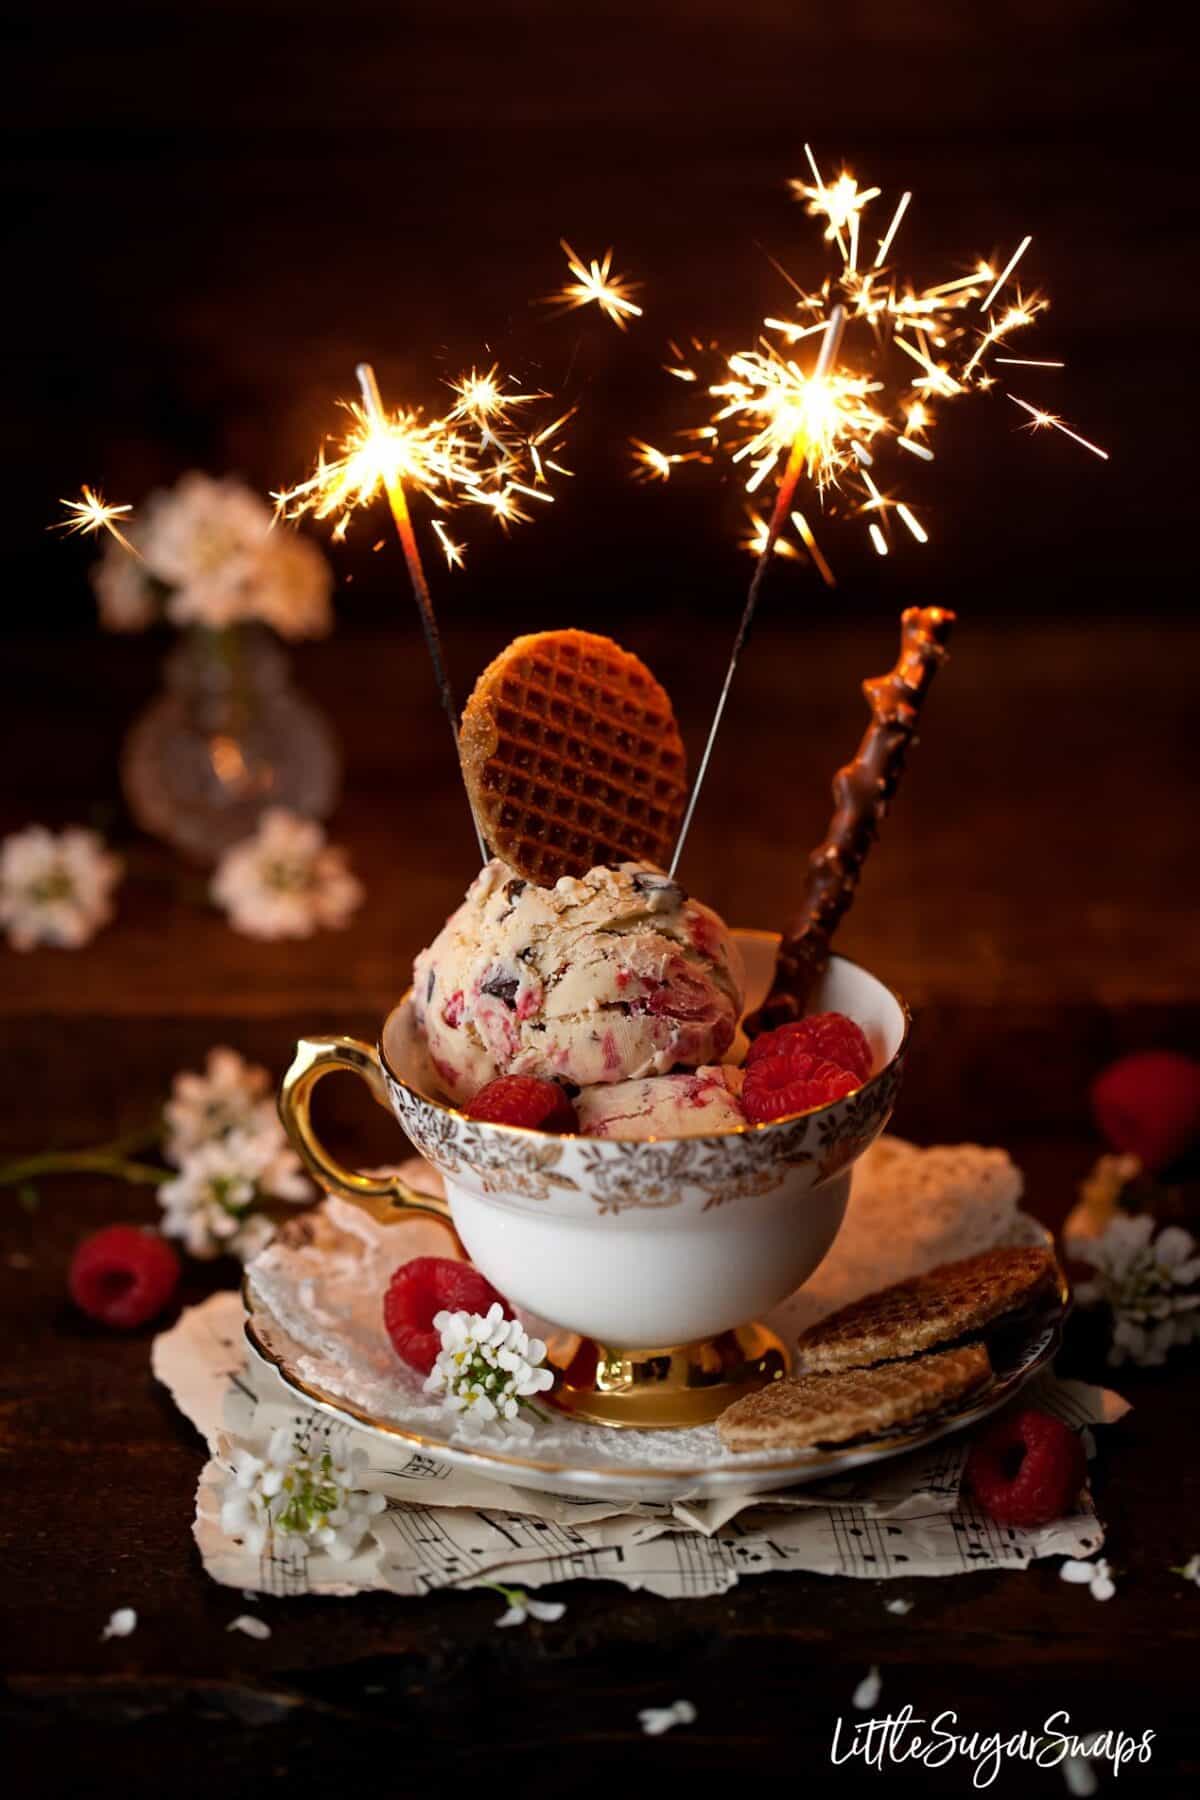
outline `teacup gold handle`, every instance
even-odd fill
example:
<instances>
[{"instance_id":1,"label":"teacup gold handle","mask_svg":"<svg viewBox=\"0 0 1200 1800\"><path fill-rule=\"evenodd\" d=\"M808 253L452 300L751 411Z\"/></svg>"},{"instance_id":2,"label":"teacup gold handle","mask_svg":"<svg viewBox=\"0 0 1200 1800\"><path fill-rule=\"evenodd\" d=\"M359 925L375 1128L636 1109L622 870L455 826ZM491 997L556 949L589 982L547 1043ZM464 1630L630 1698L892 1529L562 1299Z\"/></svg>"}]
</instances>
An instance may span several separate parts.
<instances>
[{"instance_id":1,"label":"teacup gold handle","mask_svg":"<svg viewBox=\"0 0 1200 1800\"><path fill-rule=\"evenodd\" d=\"M456 1254L466 1257L454 1231L449 1205L445 1198L419 1193L397 1175L373 1176L349 1169L332 1156L317 1136L311 1118L311 1095L318 1081L335 1071L352 1072L365 1082L377 1102L388 1108L388 1097L377 1050L367 1043L348 1036L334 1035L301 1039L280 1087L279 1112L288 1136L312 1177L325 1188L355 1203L384 1223L413 1214L429 1215L454 1235Z\"/></svg>"}]
</instances>

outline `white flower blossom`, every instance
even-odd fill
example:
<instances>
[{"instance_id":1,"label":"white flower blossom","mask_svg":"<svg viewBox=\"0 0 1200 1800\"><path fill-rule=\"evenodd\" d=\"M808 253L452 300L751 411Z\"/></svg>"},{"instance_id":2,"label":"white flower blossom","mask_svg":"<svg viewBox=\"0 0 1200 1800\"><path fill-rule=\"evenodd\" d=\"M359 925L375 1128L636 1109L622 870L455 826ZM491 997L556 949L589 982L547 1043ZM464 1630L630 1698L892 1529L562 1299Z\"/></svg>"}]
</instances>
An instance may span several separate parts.
<instances>
[{"instance_id":1,"label":"white flower blossom","mask_svg":"<svg viewBox=\"0 0 1200 1800\"><path fill-rule=\"evenodd\" d=\"M652 1736L661 1735L677 1725L689 1725L695 1722L697 1715L694 1705L687 1700L678 1700L666 1708L648 1708L640 1710L638 1715L643 1733Z\"/></svg>"},{"instance_id":2,"label":"white flower blossom","mask_svg":"<svg viewBox=\"0 0 1200 1800\"><path fill-rule=\"evenodd\" d=\"M270 808L263 816L254 836L230 848L221 859L211 885L212 898L227 911L232 927L250 936L265 939L310 937L319 928L343 928L362 899L363 888L347 867L345 851L327 844L323 827L283 808Z\"/></svg>"},{"instance_id":3,"label":"white flower blossom","mask_svg":"<svg viewBox=\"0 0 1200 1800\"><path fill-rule=\"evenodd\" d=\"M276 1428L260 1456L245 1446L235 1447L229 1456L219 1515L223 1531L242 1541L251 1554L259 1555L274 1537L285 1538L308 1554L319 1550L338 1562L350 1561L373 1531L371 1521L386 1509L386 1497L360 1486L369 1462L364 1451L355 1448L340 1462L331 1450L329 1430L312 1420L298 1430L286 1425Z\"/></svg>"},{"instance_id":4,"label":"white flower blossom","mask_svg":"<svg viewBox=\"0 0 1200 1800\"><path fill-rule=\"evenodd\" d=\"M903 1598L896 1598L885 1603L885 1610L898 1616L903 1616L912 1610L913 1602Z\"/></svg>"},{"instance_id":5,"label":"white flower blossom","mask_svg":"<svg viewBox=\"0 0 1200 1800\"><path fill-rule=\"evenodd\" d=\"M547 1346L539 1339L530 1339L518 1320L505 1317L501 1305L496 1301L485 1316L463 1312L437 1312L433 1322L443 1345L424 1386L426 1392L443 1394L443 1408L462 1415L461 1423L470 1431L496 1425L503 1429L519 1428L518 1413L522 1403L553 1386L553 1372L543 1366Z\"/></svg>"},{"instance_id":6,"label":"white flower blossom","mask_svg":"<svg viewBox=\"0 0 1200 1800\"><path fill-rule=\"evenodd\" d=\"M284 637L322 637L333 623L333 572L315 544L275 523L266 503L239 481L220 481L192 472L167 493L154 493L140 513L136 542L145 559L140 574L154 578L167 588L166 615L173 625L203 625L217 631L257 618ZM112 562L112 571L95 575L103 622L115 628L141 628L132 574Z\"/></svg>"},{"instance_id":7,"label":"white flower blossom","mask_svg":"<svg viewBox=\"0 0 1200 1800\"><path fill-rule=\"evenodd\" d=\"M1186 1563L1176 1568L1172 1571L1200 1588L1200 1554L1193 1554Z\"/></svg>"},{"instance_id":8,"label":"white flower blossom","mask_svg":"<svg viewBox=\"0 0 1200 1800\"><path fill-rule=\"evenodd\" d=\"M140 523L141 547L147 569L171 589L166 605L167 618L176 625L200 624L216 631L252 618L255 577L272 525L272 514L264 502L248 488L233 480L219 481L195 472L184 476L171 492L155 496L144 512Z\"/></svg>"},{"instance_id":9,"label":"white flower blossom","mask_svg":"<svg viewBox=\"0 0 1200 1800\"><path fill-rule=\"evenodd\" d=\"M329 563L313 542L287 527L277 526L271 533L260 557L254 583L253 598L254 616L273 628L280 636L291 640L326 636L333 625L332 599L333 577Z\"/></svg>"},{"instance_id":10,"label":"white flower blossom","mask_svg":"<svg viewBox=\"0 0 1200 1800\"><path fill-rule=\"evenodd\" d=\"M101 837L92 831L73 827L56 834L42 826L32 826L0 842L0 924L6 931L12 948L25 952L40 944L69 948L80 948L113 916L112 893L124 870L120 858L108 852Z\"/></svg>"},{"instance_id":11,"label":"white flower blossom","mask_svg":"<svg viewBox=\"0 0 1200 1800\"><path fill-rule=\"evenodd\" d=\"M1060 1578L1069 1583L1077 1585L1088 1584L1093 1598L1102 1602L1112 1598L1116 1591L1110 1564L1103 1557L1090 1561L1066 1559L1060 1567Z\"/></svg>"},{"instance_id":12,"label":"white flower blossom","mask_svg":"<svg viewBox=\"0 0 1200 1800\"><path fill-rule=\"evenodd\" d=\"M126 1637L132 1634L138 1624L138 1616L133 1608L125 1607L113 1611L101 1633L101 1642L116 1637Z\"/></svg>"},{"instance_id":13,"label":"white flower blossom","mask_svg":"<svg viewBox=\"0 0 1200 1800\"><path fill-rule=\"evenodd\" d=\"M1112 1317L1112 1341L1107 1360L1115 1365L1127 1360L1144 1365L1162 1364L1172 1346L1189 1343L1200 1333L1200 1291L1195 1291L1200 1277L1200 1255L1192 1234L1177 1226L1165 1226L1155 1237L1156 1221L1150 1214L1129 1215L1116 1212L1099 1235L1067 1238L1067 1253L1097 1271L1093 1279L1078 1285L1075 1295L1082 1306L1106 1305Z\"/></svg>"},{"instance_id":14,"label":"white flower blossom","mask_svg":"<svg viewBox=\"0 0 1200 1800\"><path fill-rule=\"evenodd\" d=\"M299 1203L311 1199L311 1190L300 1164L280 1132L234 1130L184 1153L178 1174L160 1185L157 1194L165 1215L161 1228L164 1236L180 1239L190 1254L204 1260L229 1252L248 1262L269 1242L274 1231L271 1222L253 1208L266 1197Z\"/></svg>"},{"instance_id":15,"label":"white flower blossom","mask_svg":"<svg viewBox=\"0 0 1200 1800\"><path fill-rule=\"evenodd\" d=\"M495 1622L496 1628L509 1628L523 1623L529 1618L548 1623L556 1622L564 1615L566 1608L563 1603L534 1600L524 1589L508 1587L495 1581L482 1584L497 1592L508 1602L507 1609Z\"/></svg>"},{"instance_id":16,"label":"white flower blossom","mask_svg":"<svg viewBox=\"0 0 1200 1800\"><path fill-rule=\"evenodd\" d=\"M275 1106L271 1078L267 1068L247 1063L234 1049L219 1045L208 1052L204 1074L184 1070L174 1077L171 1097L163 1110L168 1132L165 1154L168 1160L178 1166L186 1154L212 1139L224 1137L236 1129L257 1136L274 1132L282 1144L283 1132Z\"/></svg>"},{"instance_id":17,"label":"white flower blossom","mask_svg":"<svg viewBox=\"0 0 1200 1800\"><path fill-rule=\"evenodd\" d=\"M96 597L100 624L104 629L114 632L139 632L149 627L162 615L160 594L141 560L130 553L107 533L101 558L92 567L90 579ZM125 532L131 542L137 543L136 532L132 529Z\"/></svg>"}]
</instances>

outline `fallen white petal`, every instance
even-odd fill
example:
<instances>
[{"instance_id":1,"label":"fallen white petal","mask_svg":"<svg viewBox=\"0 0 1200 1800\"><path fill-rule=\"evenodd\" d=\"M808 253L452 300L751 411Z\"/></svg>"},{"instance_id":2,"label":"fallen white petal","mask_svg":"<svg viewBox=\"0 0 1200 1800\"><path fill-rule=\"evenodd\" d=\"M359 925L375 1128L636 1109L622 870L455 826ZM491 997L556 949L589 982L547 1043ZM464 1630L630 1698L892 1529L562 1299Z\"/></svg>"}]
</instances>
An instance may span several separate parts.
<instances>
[{"instance_id":1,"label":"fallen white petal","mask_svg":"<svg viewBox=\"0 0 1200 1800\"><path fill-rule=\"evenodd\" d=\"M665 1708L649 1708L641 1710L638 1715L643 1732L647 1735L660 1735L680 1724L686 1725L694 1723L697 1715L695 1707L689 1701L679 1700Z\"/></svg>"},{"instance_id":2,"label":"fallen white petal","mask_svg":"<svg viewBox=\"0 0 1200 1800\"><path fill-rule=\"evenodd\" d=\"M135 1629L139 1620L134 1609L126 1607L115 1610L111 1615L101 1634L101 1641L116 1637L128 1637Z\"/></svg>"},{"instance_id":3,"label":"fallen white petal","mask_svg":"<svg viewBox=\"0 0 1200 1800\"><path fill-rule=\"evenodd\" d=\"M242 1614L230 1621L226 1628L227 1631L238 1631L253 1639L264 1640L271 1636L271 1628L262 1620L254 1616Z\"/></svg>"},{"instance_id":4,"label":"fallen white petal","mask_svg":"<svg viewBox=\"0 0 1200 1800\"><path fill-rule=\"evenodd\" d=\"M564 1603L554 1602L544 1602L531 1599L526 1601L526 1607L531 1617L544 1622L556 1622L564 1615L566 1608Z\"/></svg>"},{"instance_id":5,"label":"fallen white petal","mask_svg":"<svg viewBox=\"0 0 1200 1800\"><path fill-rule=\"evenodd\" d=\"M890 1613L903 1616L912 1610L913 1603L909 1600L899 1598L886 1602L886 1610Z\"/></svg>"},{"instance_id":6,"label":"fallen white petal","mask_svg":"<svg viewBox=\"0 0 1200 1800\"><path fill-rule=\"evenodd\" d=\"M1098 1781L1087 1759L1073 1755L1067 1757L1062 1766L1065 1783L1070 1793L1084 1800L1098 1791Z\"/></svg>"},{"instance_id":7,"label":"fallen white petal","mask_svg":"<svg viewBox=\"0 0 1200 1800\"><path fill-rule=\"evenodd\" d=\"M860 1682L854 1691L851 1702L857 1710L868 1710L876 1704L880 1696L882 1685L879 1669L876 1665L871 1665L867 1674Z\"/></svg>"},{"instance_id":8,"label":"fallen white petal","mask_svg":"<svg viewBox=\"0 0 1200 1800\"><path fill-rule=\"evenodd\" d=\"M1060 1567L1060 1578L1071 1584L1090 1584L1096 1573L1095 1564L1068 1558Z\"/></svg>"}]
</instances>

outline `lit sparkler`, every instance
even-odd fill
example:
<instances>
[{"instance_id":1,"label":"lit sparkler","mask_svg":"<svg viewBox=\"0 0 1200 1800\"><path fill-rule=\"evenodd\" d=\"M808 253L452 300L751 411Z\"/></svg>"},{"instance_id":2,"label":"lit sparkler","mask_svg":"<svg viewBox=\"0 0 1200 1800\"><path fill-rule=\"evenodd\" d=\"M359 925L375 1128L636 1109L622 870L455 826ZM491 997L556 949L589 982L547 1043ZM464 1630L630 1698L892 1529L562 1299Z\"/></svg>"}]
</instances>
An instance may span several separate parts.
<instances>
[{"instance_id":1,"label":"lit sparkler","mask_svg":"<svg viewBox=\"0 0 1200 1800\"><path fill-rule=\"evenodd\" d=\"M554 457L570 412L534 429L513 417L515 410L549 397L543 393L511 392L494 364L482 373L475 367L448 385L455 400L444 416L428 418L417 409L385 410L371 364L357 365L361 400L345 404L351 424L331 457L320 451L313 474L303 482L274 494L277 517L294 520L309 512L318 520L334 518L333 538L344 540L352 515L383 494L387 499L417 606L440 697L458 754L458 710L445 666L440 635L410 509L410 495L422 496L436 514L470 503L487 508L504 528L534 516L521 501L552 502L547 473L570 474ZM451 537L441 517L429 521L449 569L463 567L465 547ZM486 846L476 821L480 853L486 859Z\"/></svg>"},{"instance_id":2,"label":"lit sparkler","mask_svg":"<svg viewBox=\"0 0 1200 1800\"><path fill-rule=\"evenodd\" d=\"M1028 402L1010 393L1007 397L1029 414L1031 422L1028 429L1053 428L1069 438L1102 460L1109 460L1109 453L1072 429L1059 417L1049 412L1036 408Z\"/></svg>"},{"instance_id":3,"label":"lit sparkler","mask_svg":"<svg viewBox=\"0 0 1200 1800\"><path fill-rule=\"evenodd\" d=\"M575 279L547 299L547 303L562 304L567 311L594 303L620 329L625 330L629 317L642 317L643 309L633 301L632 296L642 284L612 272L613 249L608 247L602 257L585 264L565 239L560 239L560 245L567 259L569 272Z\"/></svg>"},{"instance_id":4,"label":"lit sparkler","mask_svg":"<svg viewBox=\"0 0 1200 1800\"><path fill-rule=\"evenodd\" d=\"M929 530L910 507L872 475L894 446L918 465L936 460L930 440L944 404L995 386L997 364L1054 368L1062 364L1012 355L1011 341L1048 307L1044 296L1014 292L1009 286L1033 239L1026 234L1003 263L978 262L972 270L919 289L898 277L891 260L913 196L906 191L890 209L882 233L867 239L866 211L882 194L844 170L829 181L806 144L809 175L789 186L823 228L823 240L836 247L837 263L815 291L807 290L784 273L795 293L790 315L766 318L754 345L727 354L697 338L686 355L672 343L669 373L717 403L706 424L676 434L705 441L707 461L723 454L743 475L747 495L776 483L770 521L741 540L758 559L671 866L677 867L766 571L774 560L778 537L791 526L829 586L834 578L802 510L793 504L800 482L806 482L820 511L859 517L876 555L890 554L889 517L894 514L915 546L929 542ZM1053 427L1098 457L1106 453L1059 419L1008 393L1030 416L1030 428ZM637 447L644 471L665 481L684 457L669 450Z\"/></svg>"},{"instance_id":5,"label":"lit sparkler","mask_svg":"<svg viewBox=\"0 0 1200 1800\"><path fill-rule=\"evenodd\" d=\"M130 555L141 561L141 553L124 532L119 521L129 521L133 510L132 505L114 505L107 502L99 492L84 484L81 488L80 499L73 501L63 499L60 503L68 516L53 527L68 534L94 535L105 529Z\"/></svg>"}]
</instances>

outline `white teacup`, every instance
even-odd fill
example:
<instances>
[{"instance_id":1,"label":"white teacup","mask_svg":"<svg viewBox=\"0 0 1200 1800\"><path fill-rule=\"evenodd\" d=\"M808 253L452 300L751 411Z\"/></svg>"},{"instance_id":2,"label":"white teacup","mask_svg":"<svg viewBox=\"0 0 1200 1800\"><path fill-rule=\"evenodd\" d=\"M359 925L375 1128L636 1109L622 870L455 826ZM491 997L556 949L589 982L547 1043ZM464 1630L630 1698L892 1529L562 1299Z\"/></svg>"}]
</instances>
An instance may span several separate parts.
<instances>
[{"instance_id":1,"label":"white teacup","mask_svg":"<svg viewBox=\"0 0 1200 1800\"><path fill-rule=\"evenodd\" d=\"M433 1213L452 1225L472 1261L516 1306L626 1355L718 1337L770 1310L811 1277L831 1245L845 1213L852 1164L881 1132L893 1109L908 1037L909 1017L904 1003L878 979L847 959L834 957L812 1000L813 1010L843 1011L863 1027L875 1054L876 1071L858 1091L808 1113L701 1137L619 1140L555 1134L475 1120L437 1098L408 994L387 1018L378 1048L344 1037L303 1039L281 1088L280 1108L289 1135L314 1177L326 1188L380 1211ZM415 1193L396 1178L369 1177L346 1169L331 1157L314 1134L308 1107L314 1082L338 1068L356 1071L397 1118L414 1145L444 1175L446 1203ZM748 1009L760 1004L769 986L778 940L774 933L736 932L746 965Z\"/></svg>"}]
</instances>

